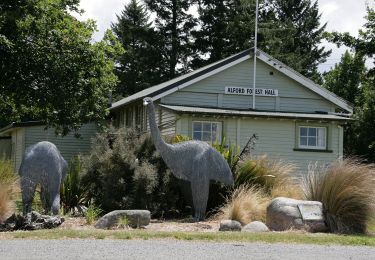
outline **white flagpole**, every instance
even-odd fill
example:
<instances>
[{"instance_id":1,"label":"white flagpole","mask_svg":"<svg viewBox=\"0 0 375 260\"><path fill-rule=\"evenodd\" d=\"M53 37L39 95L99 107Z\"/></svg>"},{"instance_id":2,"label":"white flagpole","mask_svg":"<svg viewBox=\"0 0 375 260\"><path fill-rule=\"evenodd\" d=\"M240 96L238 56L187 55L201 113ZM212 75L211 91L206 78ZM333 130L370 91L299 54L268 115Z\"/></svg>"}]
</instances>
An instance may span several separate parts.
<instances>
[{"instance_id":1,"label":"white flagpole","mask_svg":"<svg viewBox=\"0 0 375 260\"><path fill-rule=\"evenodd\" d=\"M254 48L254 57L253 80L253 105L253 109L255 109L255 98L256 80L256 62L257 44L257 40L258 22L258 11L259 13L258 6L258 0L256 0L256 12L255 27L255 31Z\"/></svg>"}]
</instances>

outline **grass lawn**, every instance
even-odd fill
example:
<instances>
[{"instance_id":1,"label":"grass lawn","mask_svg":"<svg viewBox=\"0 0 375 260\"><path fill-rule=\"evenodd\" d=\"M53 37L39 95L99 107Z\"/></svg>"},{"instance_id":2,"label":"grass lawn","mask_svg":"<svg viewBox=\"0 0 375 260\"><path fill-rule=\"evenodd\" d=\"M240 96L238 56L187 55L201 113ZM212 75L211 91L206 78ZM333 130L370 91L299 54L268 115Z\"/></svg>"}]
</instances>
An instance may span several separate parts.
<instances>
[{"instance_id":1,"label":"grass lawn","mask_svg":"<svg viewBox=\"0 0 375 260\"><path fill-rule=\"evenodd\" d=\"M146 240L151 239L164 239L193 240L219 242L253 242L276 243L295 243L316 244L325 245L329 244L363 246L375 246L375 236L364 236L325 234L316 234L296 232L274 232L254 234L255 233L227 232L169 232L138 230L80 230L58 229L52 230L26 231L8 232L0 233L0 240L3 239L142 239Z\"/></svg>"}]
</instances>

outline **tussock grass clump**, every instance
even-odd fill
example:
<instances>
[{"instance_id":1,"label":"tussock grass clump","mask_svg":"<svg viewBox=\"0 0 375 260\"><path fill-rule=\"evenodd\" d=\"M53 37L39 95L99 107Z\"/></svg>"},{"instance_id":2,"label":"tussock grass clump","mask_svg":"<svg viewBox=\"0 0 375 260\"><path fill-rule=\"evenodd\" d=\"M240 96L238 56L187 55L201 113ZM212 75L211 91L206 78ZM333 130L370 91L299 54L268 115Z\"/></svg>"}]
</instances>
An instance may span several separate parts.
<instances>
[{"instance_id":1,"label":"tussock grass clump","mask_svg":"<svg viewBox=\"0 0 375 260\"><path fill-rule=\"evenodd\" d=\"M15 191L17 180L17 176L13 170L12 163L8 160L4 160L0 159L0 224L9 217L14 208L13 198L13 194Z\"/></svg>"},{"instance_id":2,"label":"tussock grass clump","mask_svg":"<svg viewBox=\"0 0 375 260\"><path fill-rule=\"evenodd\" d=\"M13 184L18 178L16 174L14 172L12 164L10 160L6 160L0 159L0 183L3 184Z\"/></svg>"},{"instance_id":3,"label":"tussock grass clump","mask_svg":"<svg viewBox=\"0 0 375 260\"><path fill-rule=\"evenodd\" d=\"M375 184L375 166L371 164L366 164L354 159L346 159L334 163L328 167L319 167L315 166L310 168L309 172L304 181L304 192L306 199L311 200L319 201L323 204L326 221L331 231L335 233L353 234L358 233L365 233L369 222L374 212Z\"/></svg>"},{"instance_id":4,"label":"tussock grass clump","mask_svg":"<svg viewBox=\"0 0 375 260\"><path fill-rule=\"evenodd\" d=\"M12 185L5 184L1 184L0 182L0 223L4 222L10 214L9 214L11 210L11 198L10 194L12 189L11 186Z\"/></svg>"},{"instance_id":5,"label":"tussock grass clump","mask_svg":"<svg viewBox=\"0 0 375 260\"><path fill-rule=\"evenodd\" d=\"M270 159L265 155L245 160L239 167L235 175L235 185L238 186L245 184L246 185L251 185L262 189L269 195L274 198L280 196L288 197L298 199L302 198L302 193L300 187L293 178L296 168L294 164L280 160Z\"/></svg>"},{"instance_id":6,"label":"tussock grass clump","mask_svg":"<svg viewBox=\"0 0 375 260\"><path fill-rule=\"evenodd\" d=\"M216 218L221 219L228 219L235 220L239 221L242 225L246 225L252 221L259 220L265 221L266 212L266 208L270 200L270 198L260 189L253 186L245 185L241 185L233 191L233 192L230 196L226 198L225 204L220 208L218 214L217 212Z\"/></svg>"}]
</instances>

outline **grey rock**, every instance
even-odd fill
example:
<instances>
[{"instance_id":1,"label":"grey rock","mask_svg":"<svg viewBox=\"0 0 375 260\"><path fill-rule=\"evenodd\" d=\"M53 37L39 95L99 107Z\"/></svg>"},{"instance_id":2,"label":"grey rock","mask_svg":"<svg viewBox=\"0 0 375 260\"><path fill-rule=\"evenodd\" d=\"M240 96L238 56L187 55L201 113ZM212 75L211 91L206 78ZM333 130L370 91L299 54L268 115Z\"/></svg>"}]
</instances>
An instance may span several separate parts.
<instances>
[{"instance_id":1,"label":"grey rock","mask_svg":"<svg viewBox=\"0 0 375 260\"><path fill-rule=\"evenodd\" d=\"M42 215L37 212L33 211L34 212L28 213L24 216L14 214L9 218L2 224L0 224L0 232L3 231L28 230L51 229L60 226L64 222L64 218L59 217L61 216L56 216Z\"/></svg>"},{"instance_id":2,"label":"grey rock","mask_svg":"<svg viewBox=\"0 0 375 260\"><path fill-rule=\"evenodd\" d=\"M95 228L102 229L109 229L118 225L120 219L122 218L126 218L130 227L135 228L146 226L150 223L151 216L150 211L146 210L115 210L105 215L99 219L95 225Z\"/></svg>"},{"instance_id":3,"label":"grey rock","mask_svg":"<svg viewBox=\"0 0 375 260\"><path fill-rule=\"evenodd\" d=\"M222 220L220 223L219 231L241 231L241 226L240 222L233 220Z\"/></svg>"},{"instance_id":4,"label":"grey rock","mask_svg":"<svg viewBox=\"0 0 375 260\"><path fill-rule=\"evenodd\" d=\"M42 205L46 213L52 211L53 214L57 215L60 208L60 187L67 173L68 164L64 159L55 145L49 142L43 141L31 146L26 149L20 166L19 173L21 181L21 185L23 208L23 214L25 215L32 211L31 206L37 184L40 184L41 192L40 191Z\"/></svg>"},{"instance_id":5,"label":"grey rock","mask_svg":"<svg viewBox=\"0 0 375 260\"><path fill-rule=\"evenodd\" d=\"M258 233L263 232L267 232L271 231L269 229L263 222L259 221L254 221L246 225L242 228L242 232L247 232Z\"/></svg>"},{"instance_id":6,"label":"grey rock","mask_svg":"<svg viewBox=\"0 0 375 260\"><path fill-rule=\"evenodd\" d=\"M147 97L143 100L148 112L149 122L151 133L151 137L156 148L175 177L190 182L194 209L194 216L195 220L200 220L204 219L206 210L209 191L210 180L218 181L228 185L233 185L233 178L231 170L228 164L221 154L205 142L199 141L187 141L171 145L164 142L160 134L155 118L154 104L151 98Z\"/></svg>"},{"instance_id":7,"label":"grey rock","mask_svg":"<svg viewBox=\"0 0 375 260\"><path fill-rule=\"evenodd\" d=\"M271 230L280 231L288 230L290 229L305 230L309 232L325 232L329 230L325 222L322 203L317 201L307 201L291 199L289 198L279 197L274 199L273 199L267 208L266 224Z\"/></svg>"}]
</instances>

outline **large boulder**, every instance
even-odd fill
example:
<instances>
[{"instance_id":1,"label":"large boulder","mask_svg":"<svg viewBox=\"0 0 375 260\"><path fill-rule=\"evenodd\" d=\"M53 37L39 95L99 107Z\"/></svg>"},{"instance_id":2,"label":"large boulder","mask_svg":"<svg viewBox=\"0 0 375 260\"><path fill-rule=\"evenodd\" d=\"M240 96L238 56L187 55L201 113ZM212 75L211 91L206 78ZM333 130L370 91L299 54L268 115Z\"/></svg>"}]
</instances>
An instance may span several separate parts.
<instances>
[{"instance_id":1,"label":"large boulder","mask_svg":"<svg viewBox=\"0 0 375 260\"><path fill-rule=\"evenodd\" d=\"M266 225L272 230L279 231L283 231L291 229L304 230L311 232L325 232L329 230L325 222L322 203L317 201L306 201L291 199L289 198L279 197L274 199L273 199L267 208Z\"/></svg>"},{"instance_id":2,"label":"large boulder","mask_svg":"<svg viewBox=\"0 0 375 260\"><path fill-rule=\"evenodd\" d=\"M270 231L268 227L262 222L260 221L253 221L242 228L242 232L260 233L261 232L268 232Z\"/></svg>"},{"instance_id":3,"label":"large boulder","mask_svg":"<svg viewBox=\"0 0 375 260\"><path fill-rule=\"evenodd\" d=\"M110 228L118 226L121 219L126 219L127 225L133 228L137 228L145 226L147 226L150 222L151 215L149 210L115 210L105 215L99 219L95 225L96 228L101 229L110 229Z\"/></svg>"},{"instance_id":4,"label":"large boulder","mask_svg":"<svg viewBox=\"0 0 375 260\"><path fill-rule=\"evenodd\" d=\"M220 223L219 231L241 231L241 226L240 222L233 220L222 220Z\"/></svg>"}]
</instances>

